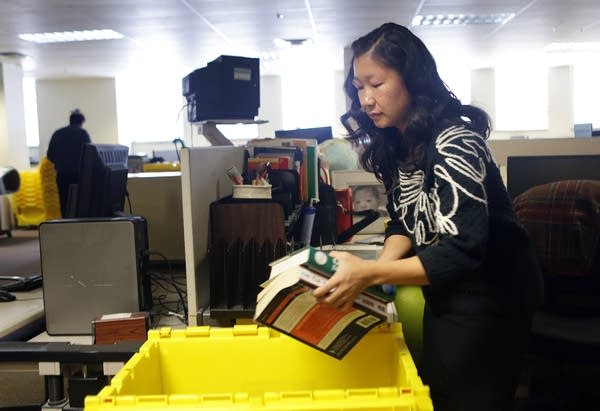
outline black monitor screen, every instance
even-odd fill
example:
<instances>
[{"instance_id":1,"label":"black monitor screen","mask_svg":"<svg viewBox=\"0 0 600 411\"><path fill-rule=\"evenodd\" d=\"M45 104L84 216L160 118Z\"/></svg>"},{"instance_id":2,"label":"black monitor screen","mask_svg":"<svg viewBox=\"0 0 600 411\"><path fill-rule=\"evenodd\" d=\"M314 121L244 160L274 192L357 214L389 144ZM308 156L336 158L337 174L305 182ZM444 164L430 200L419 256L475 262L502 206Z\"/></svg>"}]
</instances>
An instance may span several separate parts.
<instances>
[{"instance_id":1,"label":"black monitor screen","mask_svg":"<svg viewBox=\"0 0 600 411\"><path fill-rule=\"evenodd\" d=\"M509 156L507 159L507 189L512 199L529 189L535 186L557 181L577 179L583 179L600 180L600 155L555 155L551 156Z\"/></svg>"},{"instance_id":2,"label":"black monitor screen","mask_svg":"<svg viewBox=\"0 0 600 411\"><path fill-rule=\"evenodd\" d=\"M75 213L70 213L73 217L84 218L113 217L123 211L127 188L128 166L128 147L123 145L101 144L85 144L82 149L79 181L77 185L76 196Z\"/></svg>"},{"instance_id":3,"label":"black monitor screen","mask_svg":"<svg viewBox=\"0 0 600 411\"><path fill-rule=\"evenodd\" d=\"M304 128L300 129L280 130L275 130L275 138L285 138L308 139L316 139L318 144L319 144L326 140L333 138L332 130L332 126L324 126L326 127Z\"/></svg>"}]
</instances>

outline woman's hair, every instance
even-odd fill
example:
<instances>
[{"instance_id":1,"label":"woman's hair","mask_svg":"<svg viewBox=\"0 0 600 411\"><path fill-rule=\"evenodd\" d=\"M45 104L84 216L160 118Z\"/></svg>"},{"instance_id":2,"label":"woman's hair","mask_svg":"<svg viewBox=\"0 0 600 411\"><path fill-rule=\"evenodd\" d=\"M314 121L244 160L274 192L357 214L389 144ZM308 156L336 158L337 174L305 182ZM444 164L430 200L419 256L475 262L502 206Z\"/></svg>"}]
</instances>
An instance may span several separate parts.
<instances>
[{"instance_id":1,"label":"woman's hair","mask_svg":"<svg viewBox=\"0 0 600 411\"><path fill-rule=\"evenodd\" d=\"M387 189L391 188L398 175L398 168L408 171L415 170L423 165L425 149L441 127L453 124L460 124L478 133L485 139L489 136L491 126L489 116L482 110L470 105L463 105L447 87L438 74L435 60L422 41L406 28L395 23L386 23L352 43L353 59L366 54L379 63L397 71L402 77L411 98L408 126L403 132L394 127L383 129L377 128L367 114L362 111L356 88L353 84L354 72L352 64L344 84L344 89L351 101L350 113L345 114L352 116L360 129L360 133L350 133L350 138L357 137L364 145L364 150L361 155L360 160L364 169L374 173Z\"/></svg>"}]
</instances>

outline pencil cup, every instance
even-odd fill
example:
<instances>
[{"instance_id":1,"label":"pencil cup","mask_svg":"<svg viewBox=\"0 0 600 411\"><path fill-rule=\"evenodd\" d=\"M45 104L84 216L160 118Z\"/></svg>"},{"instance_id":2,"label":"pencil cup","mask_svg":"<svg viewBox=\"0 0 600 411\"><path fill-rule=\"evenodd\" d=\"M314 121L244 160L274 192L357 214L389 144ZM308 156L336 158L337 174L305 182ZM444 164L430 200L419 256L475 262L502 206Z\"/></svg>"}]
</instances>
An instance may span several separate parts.
<instances>
[{"instance_id":1,"label":"pencil cup","mask_svg":"<svg viewBox=\"0 0 600 411\"><path fill-rule=\"evenodd\" d=\"M271 191L272 185L233 185L233 198L242 199L271 199L272 197Z\"/></svg>"}]
</instances>

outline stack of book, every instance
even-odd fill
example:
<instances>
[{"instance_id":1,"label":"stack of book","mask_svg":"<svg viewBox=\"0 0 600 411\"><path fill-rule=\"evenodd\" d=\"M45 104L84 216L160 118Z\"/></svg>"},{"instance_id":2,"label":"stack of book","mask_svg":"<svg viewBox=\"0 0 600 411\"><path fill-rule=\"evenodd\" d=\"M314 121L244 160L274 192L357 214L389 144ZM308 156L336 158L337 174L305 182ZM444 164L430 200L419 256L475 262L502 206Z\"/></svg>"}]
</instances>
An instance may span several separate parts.
<instances>
[{"instance_id":1,"label":"stack of book","mask_svg":"<svg viewBox=\"0 0 600 411\"><path fill-rule=\"evenodd\" d=\"M319 199L318 186L318 158L319 154L317 140L313 139L296 139L274 138L268 138L266 139L255 139L248 142L247 147L251 156L248 162L248 168L250 169L259 167L268 161L272 168L281 170L285 169L289 169L297 171L300 178L300 192L302 201L306 203Z\"/></svg>"},{"instance_id":2,"label":"stack of book","mask_svg":"<svg viewBox=\"0 0 600 411\"><path fill-rule=\"evenodd\" d=\"M326 252L312 247L307 247L271 263L271 273L269 279L261 285L262 289L258 294L254 319L257 323L271 327L340 360L372 329L380 325L397 321L397 314L393 296L386 293L378 286L369 287L356 298L352 307L345 310L339 310L329 305L318 302L312 294L313 290L326 282L336 270L338 261Z\"/></svg>"}]
</instances>

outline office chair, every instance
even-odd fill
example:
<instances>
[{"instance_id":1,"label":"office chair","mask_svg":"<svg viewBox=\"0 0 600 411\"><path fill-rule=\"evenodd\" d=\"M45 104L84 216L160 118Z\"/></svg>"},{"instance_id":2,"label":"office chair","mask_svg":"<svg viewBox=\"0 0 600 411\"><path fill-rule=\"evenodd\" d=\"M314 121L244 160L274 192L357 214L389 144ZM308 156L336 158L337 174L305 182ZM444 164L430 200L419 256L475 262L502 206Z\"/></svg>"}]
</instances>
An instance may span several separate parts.
<instances>
[{"instance_id":1,"label":"office chair","mask_svg":"<svg viewBox=\"0 0 600 411\"><path fill-rule=\"evenodd\" d=\"M9 196L9 194L13 193L19 190L20 184L20 177L18 171L11 167L6 167L0 166L0 235L5 234L10 238L12 235L11 230L13 229L14 221L12 210L12 205Z\"/></svg>"},{"instance_id":2,"label":"office chair","mask_svg":"<svg viewBox=\"0 0 600 411\"><path fill-rule=\"evenodd\" d=\"M514 207L517 215L532 239L544 278L545 301L533 318L530 354L531 377L530 396L533 403L547 409L581 409L596 403L600 397L595 386L600 370L600 180L566 180L540 185L530 189L515 198Z\"/></svg>"},{"instance_id":3,"label":"office chair","mask_svg":"<svg viewBox=\"0 0 600 411\"><path fill-rule=\"evenodd\" d=\"M0 195L5 194L9 194L18 191L20 184L20 179L19 174L17 170L11 167L6 167L0 166Z\"/></svg>"}]
</instances>

